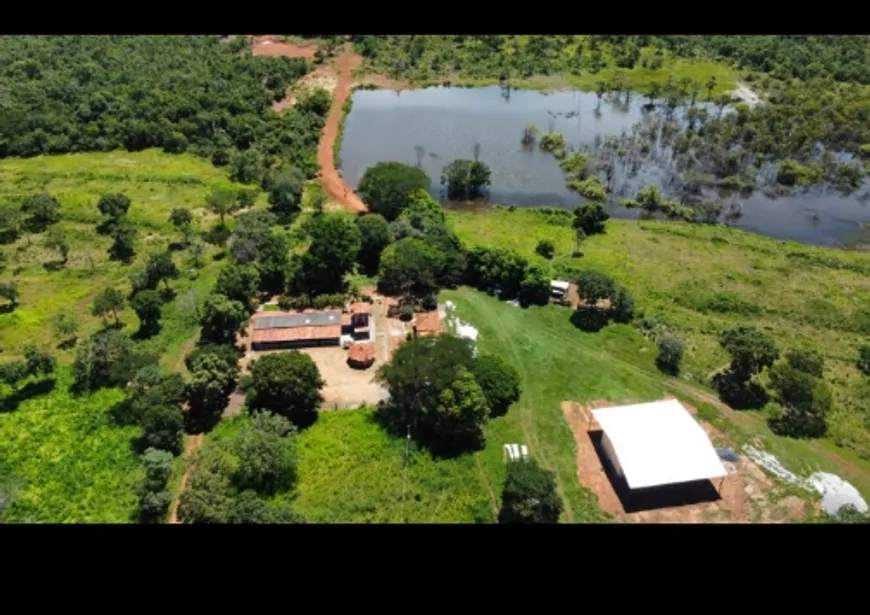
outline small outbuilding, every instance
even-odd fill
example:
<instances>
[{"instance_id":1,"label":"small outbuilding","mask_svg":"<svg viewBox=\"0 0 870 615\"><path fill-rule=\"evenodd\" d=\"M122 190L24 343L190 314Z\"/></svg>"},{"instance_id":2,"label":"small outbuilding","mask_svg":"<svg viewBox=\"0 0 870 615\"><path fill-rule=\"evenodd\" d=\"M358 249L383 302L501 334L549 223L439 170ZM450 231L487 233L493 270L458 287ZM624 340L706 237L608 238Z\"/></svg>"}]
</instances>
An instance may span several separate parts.
<instances>
[{"instance_id":1,"label":"small outbuilding","mask_svg":"<svg viewBox=\"0 0 870 615\"><path fill-rule=\"evenodd\" d=\"M437 311L419 313L415 315L415 319L413 327L415 336L420 337L431 337L440 335L443 330L443 323Z\"/></svg>"},{"instance_id":2,"label":"small outbuilding","mask_svg":"<svg viewBox=\"0 0 870 615\"><path fill-rule=\"evenodd\" d=\"M348 357L347 362L351 367L359 369L365 369L371 366L375 360L375 349L373 344L369 343L352 343L348 350Z\"/></svg>"},{"instance_id":3,"label":"small outbuilding","mask_svg":"<svg viewBox=\"0 0 870 615\"><path fill-rule=\"evenodd\" d=\"M550 287L550 293L552 298L556 299L560 299L564 298L568 291L570 286L570 282L559 280L551 280Z\"/></svg>"},{"instance_id":4,"label":"small outbuilding","mask_svg":"<svg viewBox=\"0 0 870 615\"><path fill-rule=\"evenodd\" d=\"M623 478L631 491L723 478L727 472L705 431L677 399L669 399L649 403L594 409L592 414L602 431L601 446L617 476Z\"/></svg>"}]
</instances>

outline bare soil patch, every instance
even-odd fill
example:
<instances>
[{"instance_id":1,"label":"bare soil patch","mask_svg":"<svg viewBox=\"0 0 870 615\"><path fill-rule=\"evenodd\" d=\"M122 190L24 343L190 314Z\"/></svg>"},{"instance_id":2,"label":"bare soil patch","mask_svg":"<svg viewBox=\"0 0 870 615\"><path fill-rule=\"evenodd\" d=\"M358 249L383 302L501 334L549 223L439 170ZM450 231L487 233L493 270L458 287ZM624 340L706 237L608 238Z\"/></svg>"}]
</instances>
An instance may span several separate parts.
<instances>
[{"instance_id":1,"label":"bare soil patch","mask_svg":"<svg viewBox=\"0 0 870 615\"><path fill-rule=\"evenodd\" d=\"M317 50L317 46L313 44L300 45L281 41L276 35L263 35L252 37L252 54L256 56L286 57L293 58L304 58L308 60L312 60Z\"/></svg>"},{"instance_id":2,"label":"bare soil patch","mask_svg":"<svg viewBox=\"0 0 870 615\"><path fill-rule=\"evenodd\" d=\"M596 494L601 508L622 522L637 523L727 523L800 521L806 514L804 502L795 496L783 497L779 495L771 479L752 461L743 457L735 464L723 462L729 473L723 480L704 481L681 487L659 489L646 494L631 493L624 481L615 475L600 450L601 431L591 414L592 409L617 405L611 402L600 400L585 405L572 401L561 402L563 414L575 437L577 452L578 481ZM710 424L699 419L700 424L716 446L724 447L730 444L726 436ZM694 417L697 413L696 408L683 404Z\"/></svg>"}]
</instances>

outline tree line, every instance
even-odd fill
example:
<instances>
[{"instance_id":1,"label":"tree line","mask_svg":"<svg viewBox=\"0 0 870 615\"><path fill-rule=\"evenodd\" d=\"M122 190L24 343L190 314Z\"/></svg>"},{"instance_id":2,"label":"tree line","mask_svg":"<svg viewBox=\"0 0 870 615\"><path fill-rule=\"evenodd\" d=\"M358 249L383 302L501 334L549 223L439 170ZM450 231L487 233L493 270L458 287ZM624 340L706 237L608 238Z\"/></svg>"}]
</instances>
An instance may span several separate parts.
<instances>
[{"instance_id":1,"label":"tree line","mask_svg":"<svg viewBox=\"0 0 870 615\"><path fill-rule=\"evenodd\" d=\"M187 151L208 158L221 167L251 149L267 159L268 166L284 159L311 176L316 172L316 148L330 99L312 95L282 114L275 113L269 106L284 96L287 88L310 70L304 59L252 57L248 37L237 37L227 43L217 36L52 36L7 36L0 41L0 105L0 157L124 149L135 151L157 146L171 153Z\"/></svg>"}]
</instances>

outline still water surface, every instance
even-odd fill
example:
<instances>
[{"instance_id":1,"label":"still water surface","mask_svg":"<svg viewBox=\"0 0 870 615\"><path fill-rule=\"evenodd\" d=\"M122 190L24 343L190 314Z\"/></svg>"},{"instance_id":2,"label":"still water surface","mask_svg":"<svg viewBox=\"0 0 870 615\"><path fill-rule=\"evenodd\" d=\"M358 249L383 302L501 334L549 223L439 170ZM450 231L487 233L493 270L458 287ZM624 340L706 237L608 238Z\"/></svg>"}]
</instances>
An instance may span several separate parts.
<instances>
[{"instance_id":1,"label":"still water surface","mask_svg":"<svg viewBox=\"0 0 870 615\"><path fill-rule=\"evenodd\" d=\"M421 167L432 179L432 193L440 197L440 169L456 158L473 159L477 145L480 159L492 168L491 202L507 205L573 207L582 199L567 188L564 175L553 155L521 144L524 127L533 123L542 132L553 130L563 133L569 146L579 148L601 142L608 137L630 136L636 124L650 124L655 116L641 109L648 101L640 95L633 96L628 104L603 101L599 107L596 94L573 91L544 94L536 91L512 90L508 95L498 86L483 88L434 88L396 92L387 90L355 91L352 110L346 119L341 149L342 173L351 186L356 187L365 169L378 161L394 160ZM757 191L750 195L725 197L724 204L736 203L743 215L727 224L773 237L813 244L843 246L858 239L859 224L870 223L867 189L844 197L835 190L819 190L773 199ZM614 200L629 196L646 183L665 183L672 170L670 150L657 148L636 175L618 167ZM641 213L612 204L607 207L615 217L636 218ZM681 121L682 110L676 110L675 119Z\"/></svg>"}]
</instances>

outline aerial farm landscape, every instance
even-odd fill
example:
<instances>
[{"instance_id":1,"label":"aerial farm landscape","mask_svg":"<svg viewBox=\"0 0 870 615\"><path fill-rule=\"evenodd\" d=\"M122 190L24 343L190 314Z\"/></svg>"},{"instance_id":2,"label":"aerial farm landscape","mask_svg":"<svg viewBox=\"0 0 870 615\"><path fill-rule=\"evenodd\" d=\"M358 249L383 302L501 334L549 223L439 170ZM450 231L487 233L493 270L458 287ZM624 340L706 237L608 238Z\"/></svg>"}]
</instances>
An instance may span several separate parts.
<instances>
[{"instance_id":1,"label":"aerial farm landscape","mask_svg":"<svg viewBox=\"0 0 870 615\"><path fill-rule=\"evenodd\" d=\"M870 490L870 36L448 35L6 36L0 42L0 523L181 524L474 523L868 523Z\"/></svg>"}]
</instances>

